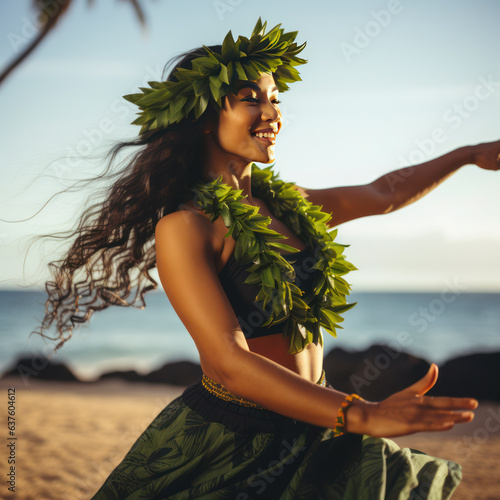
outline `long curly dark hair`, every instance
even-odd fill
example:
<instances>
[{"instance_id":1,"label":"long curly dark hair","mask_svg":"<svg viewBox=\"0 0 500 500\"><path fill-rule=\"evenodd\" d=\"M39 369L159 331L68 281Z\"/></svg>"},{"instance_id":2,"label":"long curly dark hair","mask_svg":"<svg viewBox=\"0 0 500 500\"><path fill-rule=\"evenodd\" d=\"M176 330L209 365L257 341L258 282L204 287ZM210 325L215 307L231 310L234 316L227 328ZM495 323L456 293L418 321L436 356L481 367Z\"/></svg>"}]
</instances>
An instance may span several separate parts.
<instances>
[{"instance_id":1,"label":"long curly dark hair","mask_svg":"<svg viewBox=\"0 0 500 500\"><path fill-rule=\"evenodd\" d=\"M116 143L107 154L105 172L90 181L115 181L106 191L102 200L83 210L76 229L37 237L41 238L75 239L65 257L48 263L53 280L44 283L48 296L40 329L32 332L58 342L53 351L60 349L71 336L75 324L87 322L94 311L104 310L111 305L145 308L144 294L156 288L158 284L149 273L156 265L154 237L156 224L164 215L176 211L181 204L192 198L192 188L202 177L203 155L203 130L207 121L216 117L216 112L211 107L197 120L187 118L165 129L150 131L134 140ZM177 67L189 67L192 59L206 54L202 47L182 54L167 63L166 68L174 62L174 67L166 80L175 80L173 73ZM118 155L129 148L139 148L117 172L110 171ZM52 337L44 333L55 323L58 336ZM221 45L212 45L210 49L220 52ZM133 305L139 300L141 306Z\"/></svg>"}]
</instances>

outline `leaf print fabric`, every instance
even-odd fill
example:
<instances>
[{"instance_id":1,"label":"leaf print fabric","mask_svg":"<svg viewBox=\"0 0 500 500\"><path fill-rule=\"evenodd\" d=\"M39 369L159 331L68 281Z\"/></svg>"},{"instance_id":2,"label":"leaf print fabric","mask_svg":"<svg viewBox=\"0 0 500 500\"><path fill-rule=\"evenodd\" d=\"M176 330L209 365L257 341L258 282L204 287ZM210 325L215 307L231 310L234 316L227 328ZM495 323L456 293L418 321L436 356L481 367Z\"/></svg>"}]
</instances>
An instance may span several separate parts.
<instances>
[{"instance_id":1,"label":"leaf print fabric","mask_svg":"<svg viewBox=\"0 0 500 500\"><path fill-rule=\"evenodd\" d=\"M265 409L247 407L231 401L225 401L207 391L199 381L186 389L184 393L166 406L139 437L91 500L138 500L153 499L176 500L330 500L353 499L360 500L449 499L461 479L461 469L458 464L429 456L417 450L398 447L392 440L347 433L334 439L332 430L297 421Z\"/></svg>"}]
</instances>

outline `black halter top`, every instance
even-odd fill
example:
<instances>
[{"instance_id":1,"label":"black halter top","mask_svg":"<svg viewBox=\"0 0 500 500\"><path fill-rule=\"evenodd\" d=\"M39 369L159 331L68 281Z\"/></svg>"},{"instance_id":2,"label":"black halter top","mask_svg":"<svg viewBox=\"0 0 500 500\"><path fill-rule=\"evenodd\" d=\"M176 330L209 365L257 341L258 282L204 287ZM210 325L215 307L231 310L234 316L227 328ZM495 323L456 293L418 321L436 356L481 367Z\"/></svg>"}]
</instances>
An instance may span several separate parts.
<instances>
[{"instance_id":1,"label":"black halter top","mask_svg":"<svg viewBox=\"0 0 500 500\"><path fill-rule=\"evenodd\" d=\"M261 304L254 301L260 289L259 285L243 283L250 274L246 271L249 264L243 266L238 263L233 254L218 275L222 286L232 306L244 334L247 339L282 333L284 322L268 326L262 326L269 317L271 304L268 304L264 310ZM303 298L312 292L315 278L318 271L312 268L316 261L311 250L307 246L304 250L291 254L283 254L284 258L294 267L296 275L295 283L304 293Z\"/></svg>"}]
</instances>

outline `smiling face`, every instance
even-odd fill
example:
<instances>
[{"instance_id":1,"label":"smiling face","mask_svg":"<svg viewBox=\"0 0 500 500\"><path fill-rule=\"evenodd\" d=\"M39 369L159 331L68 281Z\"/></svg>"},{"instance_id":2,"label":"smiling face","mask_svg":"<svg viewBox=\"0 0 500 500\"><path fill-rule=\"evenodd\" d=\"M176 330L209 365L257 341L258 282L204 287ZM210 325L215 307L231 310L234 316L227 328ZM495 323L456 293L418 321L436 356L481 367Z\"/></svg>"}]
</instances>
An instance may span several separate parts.
<instances>
[{"instance_id":1,"label":"smiling face","mask_svg":"<svg viewBox=\"0 0 500 500\"><path fill-rule=\"evenodd\" d=\"M238 94L228 93L225 99L224 105L218 116L218 124L209 133L209 156L216 157L218 161L245 163L253 162L270 163L275 160L275 142L282 125L282 117L279 108L278 92L272 75L263 73L257 81L240 81Z\"/></svg>"}]
</instances>

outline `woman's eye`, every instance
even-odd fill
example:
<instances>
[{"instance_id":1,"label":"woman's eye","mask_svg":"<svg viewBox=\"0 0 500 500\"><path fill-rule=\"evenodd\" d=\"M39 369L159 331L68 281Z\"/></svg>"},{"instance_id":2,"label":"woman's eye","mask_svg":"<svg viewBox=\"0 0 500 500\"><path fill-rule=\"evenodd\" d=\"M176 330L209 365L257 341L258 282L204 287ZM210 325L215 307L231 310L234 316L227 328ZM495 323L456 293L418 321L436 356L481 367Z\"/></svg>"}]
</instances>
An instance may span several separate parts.
<instances>
[{"instance_id":1,"label":"woman's eye","mask_svg":"<svg viewBox=\"0 0 500 500\"><path fill-rule=\"evenodd\" d=\"M246 102L257 103L259 103L260 102L258 98L252 97L251 96L241 99ZM282 103L281 102L279 99L278 99L274 99L272 102L277 105Z\"/></svg>"}]
</instances>

